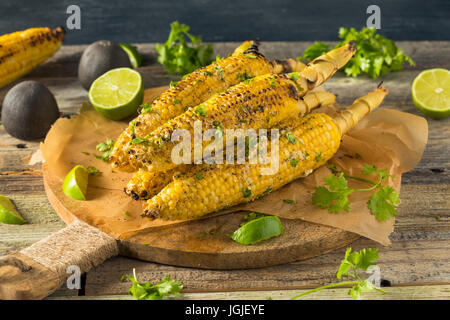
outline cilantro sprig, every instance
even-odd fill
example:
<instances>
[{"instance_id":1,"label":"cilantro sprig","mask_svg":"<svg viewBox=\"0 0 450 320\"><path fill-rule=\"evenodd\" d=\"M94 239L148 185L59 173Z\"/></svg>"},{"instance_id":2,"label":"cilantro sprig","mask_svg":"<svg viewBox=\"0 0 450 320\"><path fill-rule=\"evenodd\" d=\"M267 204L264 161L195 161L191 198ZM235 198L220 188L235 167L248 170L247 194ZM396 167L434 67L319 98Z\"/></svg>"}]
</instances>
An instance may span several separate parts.
<instances>
[{"instance_id":1,"label":"cilantro sprig","mask_svg":"<svg viewBox=\"0 0 450 320\"><path fill-rule=\"evenodd\" d=\"M363 293L375 290L385 295L385 291L379 288L368 279L363 280L358 273L358 270L368 271L371 266L376 265L376 261L378 258L378 249L372 249L370 248L352 252L352 248L347 248L344 259L342 260L340 265L336 274L337 279L340 280L345 277L354 279L351 281L344 281L323 286L304 292L290 299L294 300L311 293L316 292L328 288L351 286L351 287L348 293L353 299L357 300L361 299Z\"/></svg>"},{"instance_id":2,"label":"cilantro sprig","mask_svg":"<svg viewBox=\"0 0 450 320\"><path fill-rule=\"evenodd\" d=\"M327 167L332 170L333 174L324 178L324 182L327 187L323 186L316 187L312 197L313 203L322 208L327 209L331 213L338 213L343 210L348 212L350 207L350 202L348 196L354 192L372 191L377 190L371 196L367 204L371 214L375 216L378 221L385 221L397 215L397 206L400 202L399 194L392 186L382 186L383 181L388 178L393 176L387 173L387 169L379 169L375 166L364 163L362 173L365 175L372 175L374 174L378 176L378 181L375 182L364 178L347 175L337 169L332 165ZM349 188L347 179L352 179L371 184L371 187L358 189Z\"/></svg>"},{"instance_id":3,"label":"cilantro sprig","mask_svg":"<svg viewBox=\"0 0 450 320\"><path fill-rule=\"evenodd\" d=\"M158 54L157 60L167 69L169 73L174 74L184 75L209 64L212 62L213 49L210 44L203 44L200 36L195 36L189 33L190 27L177 21L170 24L171 30L167 41L162 44L158 44L154 47ZM189 46L186 39L189 39L191 43Z\"/></svg>"},{"instance_id":4,"label":"cilantro sprig","mask_svg":"<svg viewBox=\"0 0 450 320\"><path fill-rule=\"evenodd\" d=\"M303 55L298 57L297 60L304 60L311 61L329 51L330 51L330 46L320 41L314 43L306 49L303 53Z\"/></svg>"},{"instance_id":5,"label":"cilantro sprig","mask_svg":"<svg viewBox=\"0 0 450 320\"><path fill-rule=\"evenodd\" d=\"M133 296L137 300L161 300L165 297L174 296L180 295L180 292L183 287L182 281L172 280L169 274L156 284L152 284L148 282L139 282L137 278L135 269L133 269L133 275L126 275L122 276L121 281L127 278L133 283L129 290L129 294Z\"/></svg>"},{"instance_id":6,"label":"cilantro sprig","mask_svg":"<svg viewBox=\"0 0 450 320\"><path fill-rule=\"evenodd\" d=\"M115 142L115 141L110 139L105 142L100 143L96 145L96 150L97 150L104 153L102 155L98 155L94 154L94 157L98 159L105 161L103 162L108 162Z\"/></svg>"},{"instance_id":7,"label":"cilantro sprig","mask_svg":"<svg viewBox=\"0 0 450 320\"><path fill-rule=\"evenodd\" d=\"M342 28L339 29L339 38L343 40L337 44L335 48L342 46L351 41L356 41L357 50L354 57L342 68L347 76L356 77L362 73L367 73L370 77L375 78L382 76L390 72L401 71L404 63L408 63L412 66L415 65L414 61L408 56L404 54L401 48L397 47L393 41L376 33L376 29L363 27L359 32L353 28ZM305 50L302 56L298 57L299 60L305 59L310 61L322 55L330 50L330 46L322 42L316 42Z\"/></svg>"}]
</instances>

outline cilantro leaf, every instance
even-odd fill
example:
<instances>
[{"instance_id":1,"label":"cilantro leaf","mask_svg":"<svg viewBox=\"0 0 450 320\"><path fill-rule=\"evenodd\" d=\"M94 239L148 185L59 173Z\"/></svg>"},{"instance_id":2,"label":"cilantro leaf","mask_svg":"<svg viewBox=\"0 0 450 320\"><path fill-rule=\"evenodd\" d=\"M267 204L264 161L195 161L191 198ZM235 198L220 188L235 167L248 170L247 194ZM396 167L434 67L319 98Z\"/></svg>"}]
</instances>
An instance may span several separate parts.
<instances>
[{"instance_id":1,"label":"cilantro leaf","mask_svg":"<svg viewBox=\"0 0 450 320\"><path fill-rule=\"evenodd\" d=\"M374 193L370 198L367 204L371 214L375 215L376 219L380 221L385 221L392 217L395 217L397 213L397 206L400 202L399 194L395 191L394 187L386 186L381 188L380 188L378 192Z\"/></svg>"},{"instance_id":2,"label":"cilantro leaf","mask_svg":"<svg viewBox=\"0 0 450 320\"><path fill-rule=\"evenodd\" d=\"M324 43L319 41L320 42L316 42L305 50L302 56L298 57L297 60L304 60L311 61L320 56L330 51L330 46Z\"/></svg>"},{"instance_id":3,"label":"cilantro leaf","mask_svg":"<svg viewBox=\"0 0 450 320\"><path fill-rule=\"evenodd\" d=\"M110 139L105 142L100 143L96 145L96 149L101 152L103 152L111 150L114 145L114 141Z\"/></svg>"},{"instance_id":4,"label":"cilantro leaf","mask_svg":"<svg viewBox=\"0 0 450 320\"><path fill-rule=\"evenodd\" d=\"M205 110L206 106L205 105L201 105L197 107L194 111L194 113L199 114L201 116L206 116L206 112Z\"/></svg>"},{"instance_id":5,"label":"cilantro leaf","mask_svg":"<svg viewBox=\"0 0 450 320\"><path fill-rule=\"evenodd\" d=\"M139 282L136 276L135 268L133 271L133 275L126 275L122 276L121 281L127 278L133 283L129 290L129 294L133 296L137 300L162 300L164 297L175 296L179 295L183 287L182 281L172 280L169 274L153 286L150 282Z\"/></svg>"},{"instance_id":6,"label":"cilantro leaf","mask_svg":"<svg viewBox=\"0 0 450 320\"><path fill-rule=\"evenodd\" d=\"M347 180L346 180L342 171L339 176L331 175L323 179L325 183L329 188L329 189L323 186L316 187L314 194L313 192L312 200L314 204L324 209L328 208L329 213L338 213L343 210L348 212L350 203L347 196L355 190L348 188Z\"/></svg>"},{"instance_id":7,"label":"cilantro leaf","mask_svg":"<svg viewBox=\"0 0 450 320\"><path fill-rule=\"evenodd\" d=\"M156 44L155 49L158 54L158 62L162 64L169 73L184 75L209 64L212 62L213 49L211 45L202 43L201 37L191 35L189 32L190 27L177 21L170 24L171 29L168 40L162 44ZM190 40L190 45L188 45L187 40Z\"/></svg>"},{"instance_id":8,"label":"cilantro leaf","mask_svg":"<svg viewBox=\"0 0 450 320\"><path fill-rule=\"evenodd\" d=\"M105 161L103 162L108 162L115 142L115 141L110 139L105 142L97 144L96 147L97 150L104 153L102 155L98 155L94 154L94 157L98 159Z\"/></svg>"},{"instance_id":9,"label":"cilantro leaf","mask_svg":"<svg viewBox=\"0 0 450 320\"><path fill-rule=\"evenodd\" d=\"M355 191L370 191L377 190L368 200L367 205L372 215L375 215L377 220L382 221L388 220L391 217L395 217L397 213L397 206L400 202L399 195L394 188L387 186L381 187L382 183L387 177L394 177L388 173L386 169L379 169L375 166L364 163L362 173L365 175L377 174L379 178L378 182L374 182L363 178L347 175L340 171L332 164L327 167L334 173L324 179L326 185L328 189L324 186L316 187L312 200L314 204L331 212L338 213L342 210L349 211L349 204L348 195ZM347 182L346 178L353 179L372 184L371 188L359 189L352 189L348 188Z\"/></svg>"},{"instance_id":10,"label":"cilantro leaf","mask_svg":"<svg viewBox=\"0 0 450 320\"><path fill-rule=\"evenodd\" d=\"M148 139L137 137L133 139L132 139L130 143L131 145L138 144L147 143L149 142Z\"/></svg>"},{"instance_id":11,"label":"cilantro leaf","mask_svg":"<svg viewBox=\"0 0 450 320\"><path fill-rule=\"evenodd\" d=\"M150 103L145 103L141 105L140 106L140 114L144 114L148 113L152 111L152 105L148 104Z\"/></svg>"},{"instance_id":12,"label":"cilantro leaf","mask_svg":"<svg viewBox=\"0 0 450 320\"><path fill-rule=\"evenodd\" d=\"M308 290L290 299L293 300L303 296L323 289L347 286L351 285L352 286L348 293L353 299L357 300L361 299L362 293L374 290L384 294L386 292L379 288L368 279L362 280L358 274L358 270L362 270L367 271L370 266L375 265L378 258L378 249L363 249L359 251L352 252L352 248L347 248L344 259L342 261L335 276L340 280L344 276L351 277L353 281L346 281L329 284L314 289Z\"/></svg>"},{"instance_id":13,"label":"cilantro leaf","mask_svg":"<svg viewBox=\"0 0 450 320\"><path fill-rule=\"evenodd\" d=\"M88 171L89 175L100 175L102 172L98 170L98 169L93 166L89 166L86 168Z\"/></svg>"},{"instance_id":14,"label":"cilantro leaf","mask_svg":"<svg viewBox=\"0 0 450 320\"><path fill-rule=\"evenodd\" d=\"M292 133L292 131L291 133L290 131L286 133L286 137L290 143L295 145L297 143L297 139L296 138Z\"/></svg>"},{"instance_id":15,"label":"cilantro leaf","mask_svg":"<svg viewBox=\"0 0 450 320\"><path fill-rule=\"evenodd\" d=\"M343 70L347 76L356 77L362 73L365 73L371 77L376 78L390 72L399 71L403 69L403 64L408 62L411 66L415 65L414 61L408 56L404 54L400 47L399 49L393 41L376 33L376 29L363 27L359 32L354 28L339 28L339 38L343 40L334 47L340 47L351 41L356 41L356 46L358 49L355 54L343 68ZM303 56L299 57L298 60L305 59L310 61L329 51L331 48L321 42L317 42L305 50Z\"/></svg>"}]
</instances>

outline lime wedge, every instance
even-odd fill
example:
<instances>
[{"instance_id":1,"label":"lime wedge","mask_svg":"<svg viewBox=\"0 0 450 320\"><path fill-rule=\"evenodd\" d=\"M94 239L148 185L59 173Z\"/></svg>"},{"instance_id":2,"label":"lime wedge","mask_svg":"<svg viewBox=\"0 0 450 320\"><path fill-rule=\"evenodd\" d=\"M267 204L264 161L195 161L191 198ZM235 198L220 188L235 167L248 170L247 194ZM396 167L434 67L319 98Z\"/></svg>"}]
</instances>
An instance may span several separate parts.
<instances>
[{"instance_id":1,"label":"lime wedge","mask_svg":"<svg viewBox=\"0 0 450 320\"><path fill-rule=\"evenodd\" d=\"M89 175L88 171L83 165L78 165L71 169L71 170L66 176L63 183L62 188L63 192L68 196L74 199L79 200L86 200L86 195L88 183L88 175Z\"/></svg>"},{"instance_id":2,"label":"lime wedge","mask_svg":"<svg viewBox=\"0 0 450 320\"><path fill-rule=\"evenodd\" d=\"M423 71L414 79L412 86L412 96L415 106L424 114L433 118L439 119L447 117L450 115L450 71L445 69L437 68Z\"/></svg>"},{"instance_id":3,"label":"lime wedge","mask_svg":"<svg viewBox=\"0 0 450 320\"><path fill-rule=\"evenodd\" d=\"M2 195L0 195L0 222L7 224L25 224L26 222L22 217L18 211L16 209L13 203L6 197Z\"/></svg>"},{"instance_id":4,"label":"lime wedge","mask_svg":"<svg viewBox=\"0 0 450 320\"><path fill-rule=\"evenodd\" d=\"M129 68L117 68L107 72L95 80L92 84L89 91L89 100L96 110L104 116L113 120L120 120L128 117L134 114L142 102L144 90L142 76L136 71Z\"/></svg>"},{"instance_id":5,"label":"lime wedge","mask_svg":"<svg viewBox=\"0 0 450 320\"><path fill-rule=\"evenodd\" d=\"M245 245L249 245L264 240L274 237L278 236L284 233L284 229L281 222L279 218L275 216L265 216L260 218L254 219L243 225L232 234L231 237L235 241Z\"/></svg>"},{"instance_id":6,"label":"lime wedge","mask_svg":"<svg viewBox=\"0 0 450 320\"><path fill-rule=\"evenodd\" d=\"M141 56L135 47L128 44L126 44L120 43L119 45L121 46L124 51L128 54L131 64L134 68L141 66L142 62L142 58Z\"/></svg>"}]
</instances>

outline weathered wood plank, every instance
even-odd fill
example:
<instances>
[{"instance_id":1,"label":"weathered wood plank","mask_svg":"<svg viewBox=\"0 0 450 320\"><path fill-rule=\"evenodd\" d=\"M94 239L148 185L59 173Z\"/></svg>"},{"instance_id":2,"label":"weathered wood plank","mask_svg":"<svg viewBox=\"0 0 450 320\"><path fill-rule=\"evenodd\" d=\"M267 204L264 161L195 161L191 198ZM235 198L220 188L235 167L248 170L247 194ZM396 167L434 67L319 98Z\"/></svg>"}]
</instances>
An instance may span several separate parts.
<instances>
[{"instance_id":1,"label":"weathered wood plank","mask_svg":"<svg viewBox=\"0 0 450 320\"><path fill-rule=\"evenodd\" d=\"M338 73L323 85L326 89L338 95L338 102L345 105L351 103L355 99L374 89L380 81L384 81L384 84L391 90L382 106L398 109L402 111L409 112L420 115L422 114L413 106L410 89L413 79L422 71L419 69L416 70L406 70L402 72L391 73L378 80L374 80L366 76L362 76L357 79L345 77L342 73ZM81 106L83 102L88 103L87 91L83 90L76 77L46 77L37 79L43 84L46 85L55 96L60 110L66 113L76 113ZM143 78L145 88L167 85L172 80L176 80L179 78L172 76L168 76L160 65L153 65L139 70ZM7 92L13 84L0 89L0 100L2 101Z\"/></svg>"},{"instance_id":2,"label":"weathered wood plank","mask_svg":"<svg viewBox=\"0 0 450 320\"><path fill-rule=\"evenodd\" d=\"M25 195L19 195L15 194L9 196L28 224L22 225L14 225L0 224L0 255L6 254L11 251L18 250L28 246L57 231L65 226L64 222L59 218L50 205L46 197L43 194L38 196L29 194Z\"/></svg>"},{"instance_id":3,"label":"weathered wood plank","mask_svg":"<svg viewBox=\"0 0 450 320\"><path fill-rule=\"evenodd\" d=\"M450 63L447 58L450 54L450 41L397 41L396 44L408 55L412 57L416 64L415 70L429 68L439 66L443 68L449 68ZM27 77L32 78L59 77L76 77L79 59L83 51L88 45L64 45L53 57L30 73ZM261 41L260 51L269 59L276 59L295 58L301 55L305 49L313 43L312 41L295 41L289 42ZM144 69L153 64L157 64L156 59L157 55L154 43L140 43L135 44L143 58L143 66L139 70ZM212 43L214 47L214 54L225 56L236 48L241 42L222 42L220 43ZM326 43L333 47L337 42L332 42L326 41ZM406 69L414 69L408 65L405 65ZM433 59L429 59L432 55Z\"/></svg>"},{"instance_id":4,"label":"weathered wood plank","mask_svg":"<svg viewBox=\"0 0 450 320\"><path fill-rule=\"evenodd\" d=\"M55 95L61 109L73 112L79 107L81 102L87 101L87 93L81 86L76 78L78 61L82 51L87 46L63 46L58 53L48 61L36 69L26 77L0 89L0 100L2 100L7 91L15 84L25 79L36 79L47 85ZM421 41L419 42L398 42L399 46L416 61L416 67L405 66L407 72L393 73L389 74L377 81L385 80L392 88L397 85L398 95L391 91L386 102L393 101L397 103L411 102L409 95L409 85L420 70L433 67L450 68L450 63L447 58L450 54L450 42L435 42ZM137 44L138 48L144 59L144 66L139 69L144 78L144 83L146 87L165 85L171 80L177 79L177 76L169 76L162 66L156 63L156 54L154 50L154 44ZM270 59L280 59L299 56L312 42L267 42L262 45L261 50ZM354 89L349 97L342 100L345 104L362 92L366 92L367 87L373 88L376 81L364 76L355 79L345 77L341 74L337 74L330 83L336 80L338 84L346 86L362 79L362 86ZM223 56L232 51L239 43L235 42L229 43L214 43L216 53ZM408 96L401 94L407 89ZM334 86L330 84L330 90L335 90Z\"/></svg>"},{"instance_id":5,"label":"weathered wood plank","mask_svg":"<svg viewBox=\"0 0 450 320\"><path fill-rule=\"evenodd\" d=\"M23 248L63 227L64 223L59 218L51 207L43 190L35 190L41 187L42 181L29 176L0 176L0 194L6 194L12 199L25 218L31 224L19 226L0 224L0 255L5 253L5 250L15 250ZM450 206L450 200L448 196L450 190L448 185L403 185L401 193L401 203L396 221L395 230L390 239L401 240L407 239L416 240L450 240L450 214L448 210Z\"/></svg>"},{"instance_id":6,"label":"weathered wood plank","mask_svg":"<svg viewBox=\"0 0 450 320\"><path fill-rule=\"evenodd\" d=\"M161 265L118 257L111 259L87 274L85 295L99 295L122 294L126 293L130 283L119 282L123 274L130 273L135 267L141 281L156 281L168 274L174 278L184 282L186 291L191 292L250 290L271 289L310 288L336 281L334 275L344 254L345 248L328 254L298 262L289 264L260 269L227 271L213 270L202 270ZM391 284L434 283L445 283L450 284L450 254L450 244L448 240L425 240L417 241L409 239L394 241L391 247L380 248L379 262L382 278ZM351 246L356 250L369 247L380 247L375 242L365 239L360 239Z\"/></svg>"},{"instance_id":7,"label":"weathered wood plank","mask_svg":"<svg viewBox=\"0 0 450 320\"><path fill-rule=\"evenodd\" d=\"M364 293L363 300L450 300L450 285L435 285L433 286L411 286L389 287L383 287L387 294L381 294L376 292ZM226 292L185 293L178 299L187 300L266 300L270 297L274 300L288 300L297 295L307 290L276 290L274 291L268 290L266 291L248 291ZM348 288L340 288L338 289L330 289L324 290L302 297L301 300L349 300L353 299L348 295ZM68 297L58 292L46 298L49 300L133 300L133 297L129 295L112 295L90 296L72 296Z\"/></svg>"}]
</instances>

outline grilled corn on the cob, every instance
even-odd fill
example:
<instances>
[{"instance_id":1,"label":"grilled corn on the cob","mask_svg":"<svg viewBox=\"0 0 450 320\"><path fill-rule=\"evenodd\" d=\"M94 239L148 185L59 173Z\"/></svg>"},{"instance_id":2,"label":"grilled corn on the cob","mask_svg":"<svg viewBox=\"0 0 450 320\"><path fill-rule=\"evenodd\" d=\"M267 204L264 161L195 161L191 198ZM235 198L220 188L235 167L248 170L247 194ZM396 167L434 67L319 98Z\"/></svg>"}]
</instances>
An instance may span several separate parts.
<instances>
[{"instance_id":1,"label":"grilled corn on the cob","mask_svg":"<svg viewBox=\"0 0 450 320\"><path fill-rule=\"evenodd\" d=\"M46 28L32 28L0 36L0 87L4 86L28 73L37 66L53 55L61 46L64 36L64 28L58 27L54 29Z\"/></svg>"},{"instance_id":2,"label":"grilled corn on the cob","mask_svg":"<svg viewBox=\"0 0 450 320\"><path fill-rule=\"evenodd\" d=\"M254 129L269 128L280 122L309 112L307 104L302 103L301 98L311 89L320 85L330 77L352 57L355 51L352 44L348 44L313 60L303 71L292 74L265 74L254 78L249 82L243 82L229 89L224 93L211 98L199 106L191 108L184 113L159 127L148 136L136 135L141 138L140 143L130 145L128 151L132 157L133 166L151 170L156 168L161 171L168 170L177 165L171 160L172 149L178 143L170 140L174 132L181 129L188 130L192 138L194 131L194 122L201 121L203 132L219 127L223 130L230 129ZM203 141L203 151L210 141ZM191 148L192 158L194 160L194 148ZM226 133L221 139L225 140Z\"/></svg>"},{"instance_id":3,"label":"grilled corn on the cob","mask_svg":"<svg viewBox=\"0 0 450 320\"><path fill-rule=\"evenodd\" d=\"M252 77L273 72L296 71L303 69L303 65L291 59L281 62L270 62L257 52L257 45L253 42L244 42L233 55L213 63L188 75L170 88L152 103L151 111L140 115L130 123L129 127L120 135L116 142L110 158L112 167L123 171L136 171L137 167L134 154L129 150L130 144L134 137L144 137L167 121L181 114L191 107L195 106L203 102L216 93L221 92L242 81Z\"/></svg>"},{"instance_id":4,"label":"grilled corn on the cob","mask_svg":"<svg viewBox=\"0 0 450 320\"><path fill-rule=\"evenodd\" d=\"M127 194L136 200L141 199L147 199L155 195L176 177L181 173L186 172L193 167L190 165L180 165L178 167L165 172L156 170L148 171L140 168L134 175L124 190L126 194ZM302 100L298 102L306 105L301 108L308 111L318 107L333 104L335 103L336 96L334 94L324 91L317 92L310 92L304 96Z\"/></svg>"},{"instance_id":5,"label":"grilled corn on the cob","mask_svg":"<svg viewBox=\"0 0 450 320\"><path fill-rule=\"evenodd\" d=\"M352 128L363 117L379 105L387 93L387 89L380 88L355 101L354 104L333 118L325 114L320 113L308 115L302 118L293 120L292 134L304 143L293 143L286 137L281 137L279 141L279 171L273 175L262 175L261 170L269 165L253 165L249 164L237 165L211 165L202 175L202 179L198 179L194 171L186 174L170 183L155 196L145 203L143 216L173 220L196 218L221 209L241 203L254 200L259 197L279 188L296 179L307 175L330 159L338 149L342 135Z\"/></svg>"}]
</instances>

